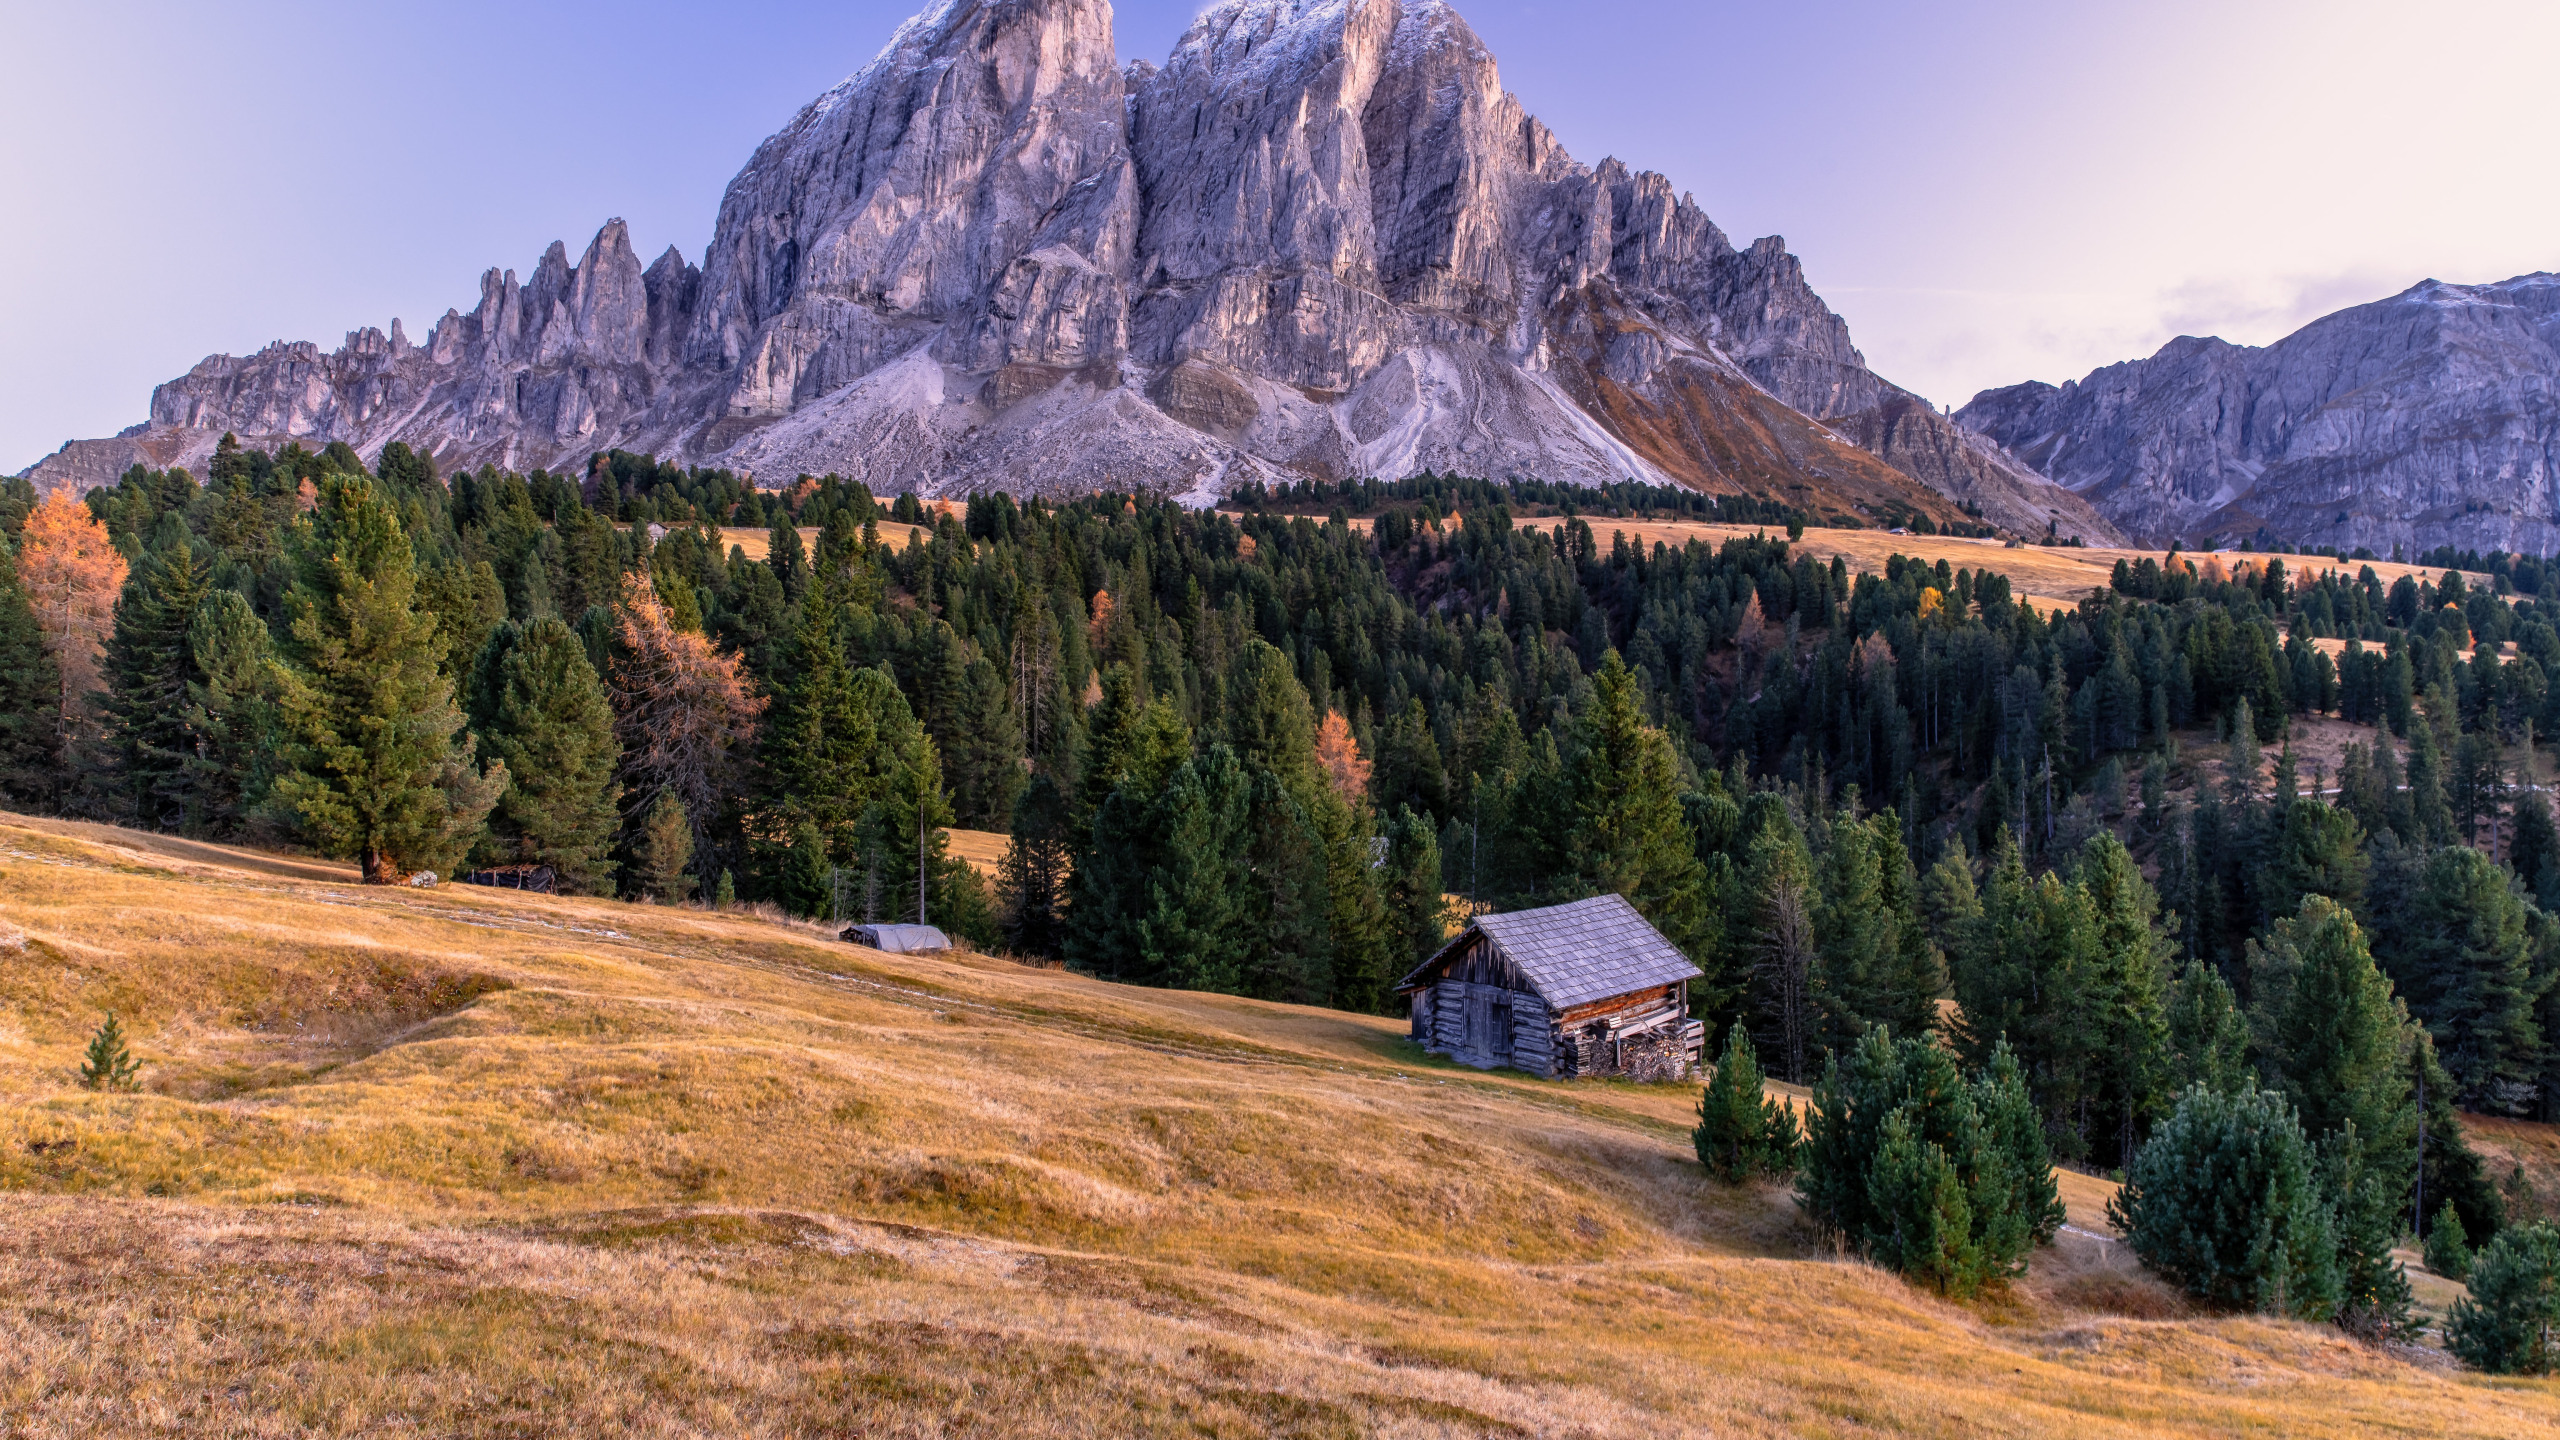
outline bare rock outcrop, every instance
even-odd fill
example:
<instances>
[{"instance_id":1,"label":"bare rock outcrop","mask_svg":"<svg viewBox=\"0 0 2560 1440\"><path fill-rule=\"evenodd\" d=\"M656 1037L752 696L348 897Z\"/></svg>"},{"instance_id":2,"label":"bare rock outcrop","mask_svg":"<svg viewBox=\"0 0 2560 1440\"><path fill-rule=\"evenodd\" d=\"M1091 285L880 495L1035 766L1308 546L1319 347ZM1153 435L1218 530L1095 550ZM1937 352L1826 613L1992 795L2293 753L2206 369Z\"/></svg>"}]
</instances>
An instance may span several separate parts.
<instances>
[{"instance_id":1,"label":"bare rock outcrop","mask_svg":"<svg viewBox=\"0 0 2560 1440\"><path fill-rule=\"evenodd\" d=\"M454 464L575 467L603 448L643 449L779 479L832 471L890 491L1152 489L1206 500L1243 481L1449 472L1603 483L1627 478L1778 498L1832 513L1955 521L1963 504L2010 528L2113 538L2096 514L1873 374L1776 236L1740 249L1663 176L1575 162L1503 86L1492 53L1442 0L1228 0L1203 12L1163 65L1117 63L1108 0L945 0L902 26L879 56L768 139L730 185L700 269L671 249L644 271L617 220L573 264L555 244L524 282L492 270L471 313L448 313L420 346L365 330L332 355L305 344L210 360L159 390L143 431L74 446L36 467L45 480L95 482L121 457L189 450L176 434L343 440L368 453L395 439Z\"/></svg>"},{"instance_id":2,"label":"bare rock outcrop","mask_svg":"<svg viewBox=\"0 0 2560 1440\"><path fill-rule=\"evenodd\" d=\"M2258 539L2412 553L2442 545L2536 553L2560 552L2560 276L2539 273L2471 287L2429 280L2393 298L2331 314L2262 349L2193 336L2175 339L2150 358L2109 366L2061 387L2034 382L1982 393L1957 418L2084 497L2125 531L2149 543Z\"/></svg>"}]
</instances>

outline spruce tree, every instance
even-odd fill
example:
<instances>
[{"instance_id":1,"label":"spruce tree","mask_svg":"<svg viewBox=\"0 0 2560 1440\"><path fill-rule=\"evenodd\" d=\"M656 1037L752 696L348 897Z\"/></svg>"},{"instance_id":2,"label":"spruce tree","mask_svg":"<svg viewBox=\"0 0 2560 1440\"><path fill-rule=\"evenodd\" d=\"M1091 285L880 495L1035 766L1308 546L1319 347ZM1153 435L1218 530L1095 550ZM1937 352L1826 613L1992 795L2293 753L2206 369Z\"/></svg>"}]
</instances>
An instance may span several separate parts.
<instances>
[{"instance_id":1,"label":"spruce tree","mask_svg":"<svg viewBox=\"0 0 2560 1440\"><path fill-rule=\"evenodd\" d=\"M1584 894L1621 893L1671 943L1693 957L1703 948L1709 925L1704 877L1682 808L1679 762L1667 734L1645 722L1636 677L1611 650L1593 680L1593 701L1580 729L1578 753L1570 775L1575 805L1569 846Z\"/></svg>"},{"instance_id":2,"label":"spruce tree","mask_svg":"<svg viewBox=\"0 0 2560 1440\"><path fill-rule=\"evenodd\" d=\"M2381 954L2401 996L2435 1038L2437 1050L2467 1104L2496 1112L2523 1109L2537 1076L2543 1041L2534 1024L2534 1004L2541 988L2534 969L2528 909L2500 867L2469 846L2447 846L2426 858L2403 924L2393 926L2392 947Z\"/></svg>"},{"instance_id":3,"label":"spruce tree","mask_svg":"<svg viewBox=\"0 0 2560 1440\"><path fill-rule=\"evenodd\" d=\"M2513 810L2514 825L2508 853L2509 866L2532 894L2538 906L2547 913L2560 909L2560 830L2555 828L2548 800L2541 790L2529 790L2519 796Z\"/></svg>"},{"instance_id":4,"label":"spruce tree","mask_svg":"<svg viewBox=\"0 0 2560 1440\"><path fill-rule=\"evenodd\" d=\"M2268 922L2295 915L2306 895L2322 895L2352 910L2361 906L2371 867L2360 828L2350 813L2315 800L2296 800L2285 807L2270 857L2257 876L2263 916Z\"/></svg>"},{"instance_id":5,"label":"spruce tree","mask_svg":"<svg viewBox=\"0 0 2560 1440\"><path fill-rule=\"evenodd\" d=\"M201 603L189 626L187 645L198 678L190 680L181 710L192 740L190 797L195 809L190 823L203 833L221 836L237 833L263 799L273 771L276 701L283 685L271 632L242 595L233 590L216 590Z\"/></svg>"},{"instance_id":6,"label":"spruce tree","mask_svg":"<svg viewBox=\"0 0 2560 1440\"><path fill-rule=\"evenodd\" d=\"M2290 1106L2274 1091L2223 1094L2198 1084L2184 1093L2175 1111L2137 1155L2107 1213L2142 1263L2207 1305L2315 1320L2328 1319L2339 1306L2338 1245L2312 1150Z\"/></svg>"},{"instance_id":7,"label":"spruce tree","mask_svg":"<svg viewBox=\"0 0 2560 1440\"><path fill-rule=\"evenodd\" d=\"M442 647L434 618L417 609L414 550L391 508L362 476L324 475L317 509L293 540L282 652L288 679L278 703L282 768L268 792L273 812L327 854L356 856L368 884L397 883L414 870L449 870L472 841L507 780L502 767L475 771L450 682L438 667Z\"/></svg>"},{"instance_id":8,"label":"spruce tree","mask_svg":"<svg viewBox=\"0 0 2560 1440\"><path fill-rule=\"evenodd\" d=\"M23 806L41 803L57 792L60 731L58 673L19 575L15 550L8 537L0 534L0 795Z\"/></svg>"},{"instance_id":9,"label":"spruce tree","mask_svg":"<svg viewBox=\"0 0 2560 1440\"><path fill-rule=\"evenodd\" d=\"M1012 832L999 871L999 889L1004 939L1014 953L1036 956L1057 955L1061 941L1070 858L1069 835L1070 820L1064 798L1052 777L1044 773L1033 776L1015 807Z\"/></svg>"},{"instance_id":10,"label":"spruce tree","mask_svg":"<svg viewBox=\"0 0 2560 1440\"><path fill-rule=\"evenodd\" d=\"M2437 1275L2459 1282L2468 1278L2473 1258L2459 1215L2451 1201L2445 1201L2429 1224L2423 1250L2426 1267Z\"/></svg>"},{"instance_id":11,"label":"spruce tree","mask_svg":"<svg viewBox=\"0 0 2560 1440\"><path fill-rule=\"evenodd\" d=\"M1817 868L1817 909L1812 923L1818 952L1811 990L1817 1014L1816 1043L1828 1049L1846 1049L1870 1024L1892 1024L1900 989L1902 950L1899 917L1887 908L1875 835L1868 824L1844 810L1835 816ZM1913 1033L1907 1023L1901 1033Z\"/></svg>"},{"instance_id":12,"label":"spruce tree","mask_svg":"<svg viewBox=\"0 0 2560 1440\"><path fill-rule=\"evenodd\" d=\"M1399 810L1385 837L1388 843L1382 897L1387 913L1393 967L1400 976L1441 947L1448 935L1448 913L1440 847L1427 816L1407 808Z\"/></svg>"},{"instance_id":13,"label":"spruce tree","mask_svg":"<svg viewBox=\"0 0 2560 1440\"><path fill-rule=\"evenodd\" d=\"M1755 968L1752 993L1764 1044L1775 1058L1780 1075L1792 1083L1804 1083L1820 1045L1816 966L1820 954L1813 920L1818 898L1812 883L1810 862L1791 822L1767 826L1751 844L1744 882L1751 924L1750 950Z\"/></svg>"},{"instance_id":14,"label":"spruce tree","mask_svg":"<svg viewBox=\"0 0 2560 1440\"><path fill-rule=\"evenodd\" d=\"M604 688L576 634L557 619L539 619L521 629L502 625L486 647L481 739L484 753L507 770L508 784L491 817L489 849L500 862L551 866L565 894L611 893L611 852L619 822L619 749Z\"/></svg>"},{"instance_id":15,"label":"spruce tree","mask_svg":"<svg viewBox=\"0 0 2560 1440\"><path fill-rule=\"evenodd\" d=\"M2171 989L2167 1011L2168 1073L2223 1094L2239 1093L2255 1087L2256 1078L2248 1060L2249 1028L2230 985L2212 965L2198 959L2186 963Z\"/></svg>"},{"instance_id":16,"label":"spruce tree","mask_svg":"<svg viewBox=\"0 0 2560 1440\"><path fill-rule=\"evenodd\" d=\"M1249 867L1254 782L1237 756L1224 745L1216 745L1175 771L1153 813L1151 829L1161 838L1160 864L1145 881L1127 941L1139 979L1180 988L1239 993L1269 934L1251 923L1256 908L1269 912L1275 888L1285 904L1303 895L1299 887L1310 866L1311 839L1298 830L1284 836L1264 835L1268 859L1284 839L1301 842L1293 873L1265 877L1258 887ZM1303 905L1294 912L1266 919L1282 928L1284 945L1315 920ZM1282 989L1265 960L1265 989Z\"/></svg>"},{"instance_id":17,"label":"spruce tree","mask_svg":"<svg viewBox=\"0 0 2560 1440\"><path fill-rule=\"evenodd\" d=\"M2096 954L2080 1026L2094 1033L2093 1101L2114 1123L2116 1156L2125 1159L2158 1110L2169 1083L2167 998L2171 946L2157 930L2158 900L2132 856L2113 834L2101 831L2083 845L2075 884L2087 893L2096 921Z\"/></svg>"},{"instance_id":18,"label":"spruce tree","mask_svg":"<svg viewBox=\"0 0 2560 1440\"><path fill-rule=\"evenodd\" d=\"M671 791L662 790L644 813L635 847L633 879L640 895L668 905L681 904L692 894L693 884L689 871L694 855L693 826L683 806Z\"/></svg>"},{"instance_id":19,"label":"spruce tree","mask_svg":"<svg viewBox=\"0 0 2560 1440\"><path fill-rule=\"evenodd\" d=\"M1718 1179L1732 1185L1760 1175L1782 1177L1793 1172L1799 1133L1792 1109L1765 1093L1764 1078L1745 1027L1737 1020L1702 1092L1693 1140L1701 1164Z\"/></svg>"},{"instance_id":20,"label":"spruce tree","mask_svg":"<svg viewBox=\"0 0 2560 1440\"><path fill-rule=\"evenodd\" d=\"M107 771L99 782L113 792L106 805L111 813L160 830L196 829L204 807L194 792L200 774L190 762L196 749L185 718L189 687L204 680L188 644L190 628L208 591L211 561L175 512L163 515L141 560L130 569L117 607L104 661Z\"/></svg>"},{"instance_id":21,"label":"spruce tree","mask_svg":"<svg viewBox=\"0 0 2560 1440\"><path fill-rule=\"evenodd\" d=\"M1939 1002L1948 993L1949 983L1943 950L1934 942L1922 917L1922 886L1902 837L1900 813L1887 808L1870 820L1881 885L1879 899L1896 935L1897 946L1884 995L1884 1007L1878 1021L1900 1034L1922 1035L1939 1028Z\"/></svg>"}]
</instances>

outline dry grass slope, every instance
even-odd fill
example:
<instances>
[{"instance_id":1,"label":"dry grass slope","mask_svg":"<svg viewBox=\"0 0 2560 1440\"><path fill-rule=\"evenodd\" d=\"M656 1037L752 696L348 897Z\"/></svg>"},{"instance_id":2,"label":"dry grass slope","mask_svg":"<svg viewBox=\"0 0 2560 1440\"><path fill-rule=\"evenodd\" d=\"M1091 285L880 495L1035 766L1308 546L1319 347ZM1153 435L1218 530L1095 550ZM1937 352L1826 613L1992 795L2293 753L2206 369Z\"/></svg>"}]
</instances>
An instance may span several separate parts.
<instances>
[{"instance_id":1,"label":"dry grass slope","mask_svg":"<svg viewBox=\"0 0 2560 1440\"><path fill-rule=\"evenodd\" d=\"M2321 1328L2191 1315L2104 1244L2070 1237L2016 1293L1973 1308L1949 1305L1814 1250L1782 1196L1706 1186L1686 1154L1687 1092L1473 1075L1419 1057L1391 1022L1207 996L1136 991L977 957L887 957L749 919L463 889L363 891L334 867L0 816L0 1429L12 1434L1493 1435L2515 1436L2560 1428L2560 1387L2485 1381L2356 1347ZM145 1094L92 1095L71 1083L81 1043L103 1008L124 1014L148 1063Z\"/></svg>"}]
</instances>

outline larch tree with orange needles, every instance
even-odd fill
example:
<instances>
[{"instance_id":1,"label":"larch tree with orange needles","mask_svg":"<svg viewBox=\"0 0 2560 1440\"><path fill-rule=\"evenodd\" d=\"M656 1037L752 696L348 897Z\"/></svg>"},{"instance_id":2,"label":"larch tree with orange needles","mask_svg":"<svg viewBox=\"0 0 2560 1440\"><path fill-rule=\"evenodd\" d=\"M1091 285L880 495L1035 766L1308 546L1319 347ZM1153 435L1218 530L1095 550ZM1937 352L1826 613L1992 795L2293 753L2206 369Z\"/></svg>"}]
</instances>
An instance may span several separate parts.
<instances>
[{"instance_id":1,"label":"larch tree with orange needles","mask_svg":"<svg viewBox=\"0 0 2560 1440\"><path fill-rule=\"evenodd\" d=\"M1345 802L1357 806L1366 797L1372 770L1372 763L1363 756L1350 724L1339 711L1327 713L1318 728L1315 740L1315 758L1335 790Z\"/></svg>"},{"instance_id":2,"label":"larch tree with orange needles","mask_svg":"<svg viewBox=\"0 0 2560 1440\"><path fill-rule=\"evenodd\" d=\"M95 731L97 700L103 689L103 652L112 628L116 601L127 577L128 565L87 507L60 490L44 498L25 521L19 564L20 579L57 672L58 708L67 737L76 741Z\"/></svg>"},{"instance_id":3,"label":"larch tree with orange needles","mask_svg":"<svg viewBox=\"0 0 2560 1440\"><path fill-rule=\"evenodd\" d=\"M693 821L697 854L702 852L708 821L720 803L733 756L750 740L768 701L757 692L742 658L720 652L705 635L680 629L644 572L625 576L609 688L628 783L625 798L631 814L643 814L661 793L672 793Z\"/></svg>"}]
</instances>

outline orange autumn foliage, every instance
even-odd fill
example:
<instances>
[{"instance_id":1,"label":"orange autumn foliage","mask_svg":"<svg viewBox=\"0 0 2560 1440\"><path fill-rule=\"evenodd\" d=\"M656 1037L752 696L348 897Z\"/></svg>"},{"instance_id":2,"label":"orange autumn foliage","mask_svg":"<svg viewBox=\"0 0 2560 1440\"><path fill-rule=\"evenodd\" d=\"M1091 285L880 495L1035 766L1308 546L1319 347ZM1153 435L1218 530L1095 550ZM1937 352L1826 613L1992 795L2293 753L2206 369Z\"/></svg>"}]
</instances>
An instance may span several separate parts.
<instances>
[{"instance_id":1,"label":"orange autumn foliage","mask_svg":"<svg viewBox=\"0 0 2560 1440\"><path fill-rule=\"evenodd\" d=\"M1357 741L1346 719L1338 712L1329 712L1319 727L1314 748L1316 758L1338 793L1346 800L1356 804L1365 794L1373 766L1360 752Z\"/></svg>"},{"instance_id":2,"label":"orange autumn foliage","mask_svg":"<svg viewBox=\"0 0 2560 1440\"><path fill-rule=\"evenodd\" d=\"M645 573L625 577L617 637L620 645L607 679L627 767L650 795L668 789L697 817L708 816L716 806L731 754L751 740L768 699L757 692L741 658L721 652L703 635L680 629Z\"/></svg>"},{"instance_id":3,"label":"orange autumn foliage","mask_svg":"<svg viewBox=\"0 0 2560 1440\"><path fill-rule=\"evenodd\" d=\"M21 544L20 573L45 643L57 662L61 679L61 710L66 719L88 712L90 699L103 687L101 663L116 603L127 574L127 562L114 548L105 529L84 506L59 490L45 498L26 518Z\"/></svg>"}]
</instances>

